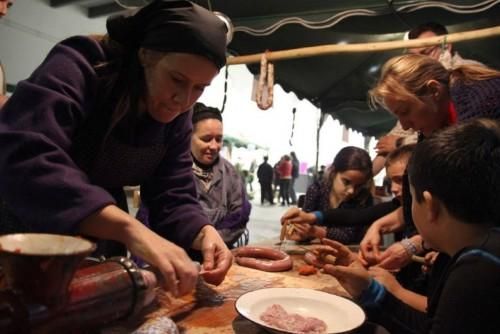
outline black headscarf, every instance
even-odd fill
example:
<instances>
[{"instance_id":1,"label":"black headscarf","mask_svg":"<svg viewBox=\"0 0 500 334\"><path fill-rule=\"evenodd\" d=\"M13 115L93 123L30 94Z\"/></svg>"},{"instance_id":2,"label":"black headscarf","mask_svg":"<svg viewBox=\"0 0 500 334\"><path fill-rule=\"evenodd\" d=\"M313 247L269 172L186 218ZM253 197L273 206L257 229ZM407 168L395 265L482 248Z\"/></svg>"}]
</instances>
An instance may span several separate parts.
<instances>
[{"instance_id":1,"label":"black headscarf","mask_svg":"<svg viewBox=\"0 0 500 334\"><path fill-rule=\"evenodd\" d=\"M213 62L219 69L226 64L226 35L227 29L224 23L211 12L204 8L189 1L177 0L155 0L132 15L119 15L109 18L107 22L107 28L110 38L128 48L135 49L142 47L163 52L177 52L195 54L206 57Z\"/></svg>"},{"instance_id":2,"label":"black headscarf","mask_svg":"<svg viewBox=\"0 0 500 334\"><path fill-rule=\"evenodd\" d=\"M221 122L223 122L221 112L218 108L212 107L207 106L200 102L198 102L193 106L193 110L192 121L193 125L203 120L208 119L216 119L220 121Z\"/></svg>"}]
</instances>

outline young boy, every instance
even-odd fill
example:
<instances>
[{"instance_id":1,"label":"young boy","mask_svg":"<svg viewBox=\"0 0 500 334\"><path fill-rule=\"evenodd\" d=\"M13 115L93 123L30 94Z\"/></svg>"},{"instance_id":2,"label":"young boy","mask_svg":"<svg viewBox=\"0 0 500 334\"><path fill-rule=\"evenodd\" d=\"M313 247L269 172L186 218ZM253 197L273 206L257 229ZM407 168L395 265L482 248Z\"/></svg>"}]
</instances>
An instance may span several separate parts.
<instances>
[{"instance_id":1,"label":"young boy","mask_svg":"<svg viewBox=\"0 0 500 334\"><path fill-rule=\"evenodd\" d=\"M412 195L414 199L411 210L416 227L426 243L435 249L450 256L451 259L441 272L439 282L430 295L425 333L498 333L500 325L500 208L497 201L500 190L500 125L494 121L482 119L469 122L446 129L428 138L419 144L413 154L408 171ZM323 270L337 278L344 288L364 306L376 306L399 321L413 328L412 321L426 316L410 308L388 292L377 282L371 279L367 270L356 260L347 267L327 265ZM346 256L345 251L339 250L339 256Z\"/></svg>"}]
</instances>

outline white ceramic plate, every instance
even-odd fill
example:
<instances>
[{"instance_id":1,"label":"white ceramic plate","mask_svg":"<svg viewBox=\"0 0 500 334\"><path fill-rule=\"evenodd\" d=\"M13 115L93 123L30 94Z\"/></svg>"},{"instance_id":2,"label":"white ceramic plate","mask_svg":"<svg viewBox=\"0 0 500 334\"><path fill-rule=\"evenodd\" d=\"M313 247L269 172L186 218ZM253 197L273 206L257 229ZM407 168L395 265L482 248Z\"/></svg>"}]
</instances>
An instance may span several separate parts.
<instances>
[{"instance_id":1,"label":"white ceramic plate","mask_svg":"<svg viewBox=\"0 0 500 334\"><path fill-rule=\"evenodd\" d=\"M269 326L265 322L260 319L260 315L272 304L279 304L289 313L296 313L306 317L314 317L323 320L327 325L327 329L326 333L340 333L352 330L362 325L365 320L365 315L363 310L356 304L348 299L327 293L311 289L297 288L267 288L249 292L239 297L236 302L236 309L239 314L251 321L269 329L285 333L294 333Z\"/></svg>"}]
</instances>

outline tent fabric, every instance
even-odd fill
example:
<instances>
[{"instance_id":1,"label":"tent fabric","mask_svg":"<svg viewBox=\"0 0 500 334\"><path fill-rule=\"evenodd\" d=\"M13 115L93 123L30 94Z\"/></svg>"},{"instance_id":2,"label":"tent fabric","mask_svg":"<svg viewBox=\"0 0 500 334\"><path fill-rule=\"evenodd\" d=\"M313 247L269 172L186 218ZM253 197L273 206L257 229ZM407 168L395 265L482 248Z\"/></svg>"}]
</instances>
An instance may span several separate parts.
<instances>
[{"instance_id":1,"label":"tent fabric","mask_svg":"<svg viewBox=\"0 0 500 334\"><path fill-rule=\"evenodd\" d=\"M500 1L425 1L335 0L287 0L248 1L244 0L210 0L211 9L225 14L232 20L235 32L228 50L234 55L242 55L320 45L346 43L362 43L397 40L401 40L409 29L424 22L437 21L447 26L450 33L496 26L500 25ZM392 56L400 54L405 50L394 51L341 54L275 61L275 82L283 87L285 91L294 92L298 97L307 99L325 113L330 114L348 127L370 136L379 136L387 132L395 123L394 117L384 110L370 110L367 101L367 92L377 80L381 65ZM471 58L495 68L500 68L500 37L495 37L481 40L457 43L453 47L465 58ZM248 69L258 75L259 64L249 64ZM331 27L322 27L334 22Z\"/></svg>"}]
</instances>

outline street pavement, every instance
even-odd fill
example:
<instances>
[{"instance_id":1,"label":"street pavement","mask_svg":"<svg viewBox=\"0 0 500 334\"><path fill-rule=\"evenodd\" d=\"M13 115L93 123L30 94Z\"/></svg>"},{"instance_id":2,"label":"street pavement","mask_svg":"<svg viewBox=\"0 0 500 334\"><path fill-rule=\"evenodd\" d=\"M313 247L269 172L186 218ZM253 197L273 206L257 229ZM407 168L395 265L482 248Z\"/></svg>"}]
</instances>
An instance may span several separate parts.
<instances>
[{"instance_id":1,"label":"street pavement","mask_svg":"<svg viewBox=\"0 0 500 334\"><path fill-rule=\"evenodd\" d=\"M258 243L264 240L279 238L280 230L281 229L280 218L287 209L291 207L276 205L271 206L267 202L263 205L260 204L260 199L252 200L252 209L249 222L247 226L250 234L249 243Z\"/></svg>"}]
</instances>

